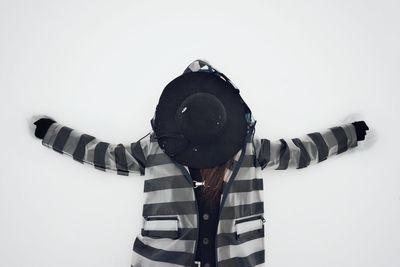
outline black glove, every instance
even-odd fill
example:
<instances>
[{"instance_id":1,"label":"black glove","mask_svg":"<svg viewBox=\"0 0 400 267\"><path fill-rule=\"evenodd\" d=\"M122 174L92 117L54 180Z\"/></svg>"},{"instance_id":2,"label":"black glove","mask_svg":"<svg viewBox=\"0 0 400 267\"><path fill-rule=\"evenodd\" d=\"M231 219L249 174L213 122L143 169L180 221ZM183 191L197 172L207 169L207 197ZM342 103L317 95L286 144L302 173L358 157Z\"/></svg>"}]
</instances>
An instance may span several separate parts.
<instances>
[{"instance_id":1,"label":"black glove","mask_svg":"<svg viewBox=\"0 0 400 267\"><path fill-rule=\"evenodd\" d=\"M52 123L57 122L53 120L48 118L42 118L33 123L34 124L36 125L35 136L40 139L43 139L48 130Z\"/></svg>"},{"instance_id":2,"label":"black glove","mask_svg":"<svg viewBox=\"0 0 400 267\"><path fill-rule=\"evenodd\" d=\"M356 121L352 123L354 125L356 132L357 137L357 141L364 140L364 138L365 140L366 130L369 130L368 126L366 125L365 121Z\"/></svg>"}]
</instances>

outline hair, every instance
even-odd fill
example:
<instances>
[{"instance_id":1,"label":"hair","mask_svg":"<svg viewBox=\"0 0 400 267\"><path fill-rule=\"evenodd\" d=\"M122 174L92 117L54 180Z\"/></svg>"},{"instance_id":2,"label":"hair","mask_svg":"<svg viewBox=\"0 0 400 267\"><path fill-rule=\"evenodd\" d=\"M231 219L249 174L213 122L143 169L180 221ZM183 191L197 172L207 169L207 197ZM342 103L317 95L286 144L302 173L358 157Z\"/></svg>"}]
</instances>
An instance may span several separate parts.
<instances>
[{"instance_id":1,"label":"hair","mask_svg":"<svg viewBox=\"0 0 400 267\"><path fill-rule=\"evenodd\" d=\"M201 176L205 186L202 186L202 192L205 196L204 199L206 199L206 204L210 206L217 201L221 201L216 199L219 196L224 184L224 179L227 169L232 169L233 164L234 162L234 158L232 158L224 163L220 165L210 168L206 168L200 169Z\"/></svg>"}]
</instances>

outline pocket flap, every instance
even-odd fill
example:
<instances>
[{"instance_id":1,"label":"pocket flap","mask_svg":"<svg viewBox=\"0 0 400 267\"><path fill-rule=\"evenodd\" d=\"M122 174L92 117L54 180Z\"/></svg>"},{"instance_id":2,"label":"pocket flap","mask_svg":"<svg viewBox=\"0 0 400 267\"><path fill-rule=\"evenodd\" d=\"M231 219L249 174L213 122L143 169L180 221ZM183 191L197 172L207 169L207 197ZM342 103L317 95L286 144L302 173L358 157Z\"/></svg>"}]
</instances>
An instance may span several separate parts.
<instances>
[{"instance_id":1,"label":"pocket flap","mask_svg":"<svg viewBox=\"0 0 400 267\"><path fill-rule=\"evenodd\" d=\"M145 222L144 226L144 230L154 230L173 231L177 231L178 229L178 221L176 217L172 218L148 218Z\"/></svg>"},{"instance_id":2,"label":"pocket flap","mask_svg":"<svg viewBox=\"0 0 400 267\"><path fill-rule=\"evenodd\" d=\"M144 218L145 219L142 231L142 235L151 237L170 238L177 238L179 233L178 216L149 216Z\"/></svg>"},{"instance_id":3,"label":"pocket flap","mask_svg":"<svg viewBox=\"0 0 400 267\"><path fill-rule=\"evenodd\" d=\"M257 216L246 217L248 218L243 218L235 220L236 233L237 235L238 236L242 234L257 230L263 230L265 220L263 216L261 215L255 215Z\"/></svg>"}]
</instances>

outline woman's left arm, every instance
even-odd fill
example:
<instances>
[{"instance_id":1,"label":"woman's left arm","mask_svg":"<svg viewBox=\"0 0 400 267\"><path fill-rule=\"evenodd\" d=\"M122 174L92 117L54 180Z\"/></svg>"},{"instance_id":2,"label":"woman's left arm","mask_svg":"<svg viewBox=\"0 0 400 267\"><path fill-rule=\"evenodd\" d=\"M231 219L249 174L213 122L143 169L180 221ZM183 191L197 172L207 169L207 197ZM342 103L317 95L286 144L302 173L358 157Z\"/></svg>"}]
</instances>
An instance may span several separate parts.
<instances>
[{"instance_id":1,"label":"woman's left arm","mask_svg":"<svg viewBox=\"0 0 400 267\"><path fill-rule=\"evenodd\" d=\"M299 138L282 138L278 140L261 139L255 138L256 161L262 169L267 168L278 170L282 170L290 168L300 169L325 160L329 157L335 155L340 154L356 147L358 141L364 140L366 132L369 128L364 121L356 121L325 129L321 131L309 133Z\"/></svg>"}]
</instances>

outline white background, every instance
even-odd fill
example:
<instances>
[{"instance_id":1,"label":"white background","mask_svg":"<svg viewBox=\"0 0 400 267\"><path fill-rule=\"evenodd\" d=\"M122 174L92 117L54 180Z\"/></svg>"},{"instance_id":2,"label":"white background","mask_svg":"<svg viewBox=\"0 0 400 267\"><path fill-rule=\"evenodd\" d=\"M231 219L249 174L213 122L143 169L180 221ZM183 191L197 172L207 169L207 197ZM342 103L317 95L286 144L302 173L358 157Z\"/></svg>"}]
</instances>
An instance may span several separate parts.
<instances>
[{"instance_id":1,"label":"white background","mask_svg":"<svg viewBox=\"0 0 400 267\"><path fill-rule=\"evenodd\" d=\"M263 138L295 137L355 120L365 120L370 128L366 140L353 150L300 170L264 170L266 229L266 262L269 267L356 267L400 267L400 192L398 123L399 105L400 22L398 1L243 1L239 4L232 1L2 1L0 5L0 111L2 150L0 157L0 266L11 267L23 266L40 267L68 266L129 267L134 237L139 234L144 178L139 176L126 177L99 171L46 148L32 134L30 124L34 115L45 114L68 126L109 142L124 143L135 141L151 130L150 121L163 88L195 59L204 58L226 75L240 88L242 97L250 107L257 122L256 134Z\"/></svg>"}]
</instances>

